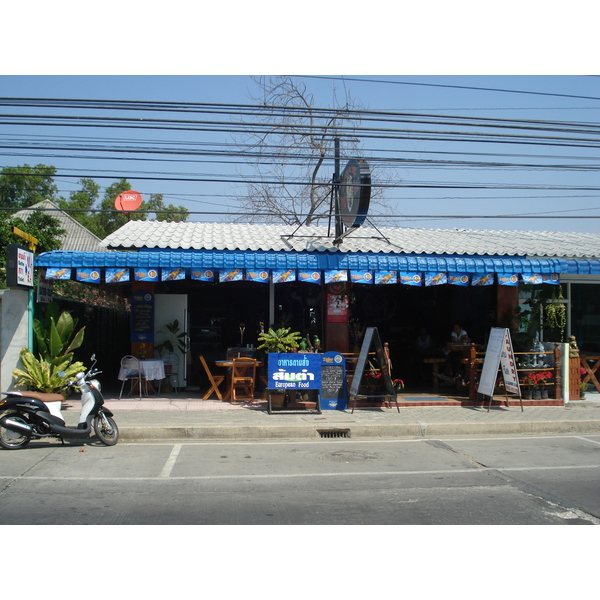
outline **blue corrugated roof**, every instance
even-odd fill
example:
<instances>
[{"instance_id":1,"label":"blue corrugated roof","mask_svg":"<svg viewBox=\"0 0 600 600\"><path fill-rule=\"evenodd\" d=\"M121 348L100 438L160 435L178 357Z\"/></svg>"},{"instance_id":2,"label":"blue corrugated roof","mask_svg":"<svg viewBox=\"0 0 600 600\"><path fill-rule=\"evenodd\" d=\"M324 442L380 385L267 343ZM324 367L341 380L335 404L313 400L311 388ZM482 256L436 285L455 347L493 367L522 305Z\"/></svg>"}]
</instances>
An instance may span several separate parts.
<instances>
[{"instance_id":1,"label":"blue corrugated roof","mask_svg":"<svg viewBox=\"0 0 600 600\"><path fill-rule=\"evenodd\" d=\"M511 273L526 273L600 274L600 260L543 258L522 258L511 256L406 255L399 253L355 253L231 250L192 250L186 251L155 251L127 252L77 252L57 251L47 252L35 257L35 267L67 268L88 267L102 268L107 267L121 268L128 267L161 268L200 268L223 269L235 268L258 269L363 269L384 271L389 270L423 272Z\"/></svg>"}]
</instances>

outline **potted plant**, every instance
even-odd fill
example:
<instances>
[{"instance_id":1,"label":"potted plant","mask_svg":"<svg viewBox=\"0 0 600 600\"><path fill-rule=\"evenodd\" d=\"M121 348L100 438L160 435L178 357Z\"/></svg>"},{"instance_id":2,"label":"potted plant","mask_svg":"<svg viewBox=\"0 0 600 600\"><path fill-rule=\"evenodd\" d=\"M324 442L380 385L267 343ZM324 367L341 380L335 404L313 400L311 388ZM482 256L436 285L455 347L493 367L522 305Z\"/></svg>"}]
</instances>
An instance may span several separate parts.
<instances>
[{"instance_id":1,"label":"potted plant","mask_svg":"<svg viewBox=\"0 0 600 600\"><path fill-rule=\"evenodd\" d=\"M524 385L523 398L528 399L532 399L532 393L533 389L536 385L536 380L534 372L528 372L522 380L520 385Z\"/></svg>"},{"instance_id":2,"label":"potted plant","mask_svg":"<svg viewBox=\"0 0 600 600\"><path fill-rule=\"evenodd\" d=\"M398 394L404 389L404 381L400 379L394 379L392 382L394 389L397 395Z\"/></svg>"},{"instance_id":3,"label":"potted plant","mask_svg":"<svg viewBox=\"0 0 600 600\"><path fill-rule=\"evenodd\" d=\"M267 332L259 334L258 339L260 345L256 348L259 350L263 349L268 353L285 353L298 349L301 338L300 332L291 332L289 327L276 329L270 328Z\"/></svg>"},{"instance_id":4,"label":"potted plant","mask_svg":"<svg viewBox=\"0 0 600 600\"><path fill-rule=\"evenodd\" d=\"M164 364L165 374L170 375L173 371L178 372L179 361L179 357L176 352L177 349L184 357L186 353L186 340L187 332L180 330L179 322L177 319L165 325L163 329L157 331L157 333L166 334L167 337L153 348L163 360ZM165 392L171 391L170 378L167 376L165 383Z\"/></svg>"},{"instance_id":5,"label":"potted plant","mask_svg":"<svg viewBox=\"0 0 600 600\"><path fill-rule=\"evenodd\" d=\"M583 377L584 378L586 374L586 370L582 367L580 367L580 380L579 384L580 394L580 399L584 399L585 397L585 391L586 393L588 387L588 383L583 381Z\"/></svg>"},{"instance_id":6,"label":"potted plant","mask_svg":"<svg viewBox=\"0 0 600 600\"><path fill-rule=\"evenodd\" d=\"M78 320L73 318L70 313L65 311L58 314L58 304L50 303L47 313L48 324L45 328L38 319L34 319L33 326L38 352L38 358L27 348L21 349L20 356L24 369L17 368L13 372L17 385L27 386L30 390L48 393L61 393L65 395L65 385L78 372L86 370L82 362L73 362L74 355L73 351L83 344L85 326L75 332Z\"/></svg>"},{"instance_id":7,"label":"potted plant","mask_svg":"<svg viewBox=\"0 0 600 600\"><path fill-rule=\"evenodd\" d=\"M300 332L291 332L289 326L277 329L269 328L267 332L259 333L258 340L259 344L257 350L263 350L267 355L270 353L285 353L298 349L301 338ZM285 398L285 393L276 392L278 393L271 393L271 404L277 406L282 406Z\"/></svg>"},{"instance_id":8,"label":"potted plant","mask_svg":"<svg viewBox=\"0 0 600 600\"><path fill-rule=\"evenodd\" d=\"M184 356L186 352L186 346L185 339L188 332L182 331L181 333L178 320L176 318L174 321L165 325L165 329L158 330L157 333L167 334L167 336L162 342L156 345L154 349L162 358L164 355L165 365L166 369L167 363L170 367L172 363L168 362L170 355L175 355L175 350L178 350Z\"/></svg>"},{"instance_id":9,"label":"potted plant","mask_svg":"<svg viewBox=\"0 0 600 600\"><path fill-rule=\"evenodd\" d=\"M548 391L546 386L548 381L552 378L552 371L543 371L537 374L538 382L541 387L541 399L548 399Z\"/></svg>"}]
</instances>

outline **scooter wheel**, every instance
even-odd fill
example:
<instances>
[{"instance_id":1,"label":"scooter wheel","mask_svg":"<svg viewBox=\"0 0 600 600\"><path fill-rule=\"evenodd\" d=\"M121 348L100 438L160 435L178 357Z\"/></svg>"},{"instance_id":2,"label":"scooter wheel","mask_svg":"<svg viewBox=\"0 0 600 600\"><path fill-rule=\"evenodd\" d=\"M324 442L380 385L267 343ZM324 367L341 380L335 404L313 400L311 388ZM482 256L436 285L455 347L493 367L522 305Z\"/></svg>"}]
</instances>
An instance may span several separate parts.
<instances>
[{"instance_id":1,"label":"scooter wheel","mask_svg":"<svg viewBox=\"0 0 600 600\"><path fill-rule=\"evenodd\" d=\"M0 444L3 448L11 450L23 448L27 447L32 437L8 429L0 424ZM15 411L8 410L0 413L0 422L5 417L10 417L11 419L24 425L28 424L24 418Z\"/></svg>"},{"instance_id":2,"label":"scooter wheel","mask_svg":"<svg viewBox=\"0 0 600 600\"><path fill-rule=\"evenodd\" d=\"M108 446L114 445L117 443L119 436L118 428L116 422L112 418L105 414L98 414L94 419L93 424L95 433L102 443Z\"/></svg>"}]
</instances>

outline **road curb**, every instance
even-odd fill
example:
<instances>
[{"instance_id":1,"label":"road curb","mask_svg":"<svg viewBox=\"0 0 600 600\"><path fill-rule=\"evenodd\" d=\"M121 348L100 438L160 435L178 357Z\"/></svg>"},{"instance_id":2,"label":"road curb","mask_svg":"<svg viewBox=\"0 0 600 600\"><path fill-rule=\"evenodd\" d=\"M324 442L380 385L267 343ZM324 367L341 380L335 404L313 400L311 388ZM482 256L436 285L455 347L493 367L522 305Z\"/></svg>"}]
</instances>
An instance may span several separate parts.
<instances>
[{"instance_id":1,"label":"road curb","mask_svg":"<svg viewBox=\"0 0 600 600\"><path fill-rule=\"evenodd\" d=\"M500 435L577 434L600 434L600 419L598 420L564 421L537 421L502 423L434 423L418 422L398 424L376 424L312 425L303 424L295 425L226 425L158 426L120 427L120 440L124 442L165 441L243 441L270 440L302 440L344 437L355 439L407 439L457 436Z\"/></svg>"}]
</instances>

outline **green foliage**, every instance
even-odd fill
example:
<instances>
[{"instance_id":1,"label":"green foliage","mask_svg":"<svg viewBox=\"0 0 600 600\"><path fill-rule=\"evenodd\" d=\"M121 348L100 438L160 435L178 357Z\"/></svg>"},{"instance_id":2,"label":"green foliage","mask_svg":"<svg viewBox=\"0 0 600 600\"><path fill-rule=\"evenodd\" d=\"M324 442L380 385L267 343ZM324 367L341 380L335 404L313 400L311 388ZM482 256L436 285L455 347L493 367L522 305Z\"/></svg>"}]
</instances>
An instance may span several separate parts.
<instances>
[{"instance_id":1,"label":"green foliage","mask_svg":"<svg viewBox=\"0 0 600 600\"><path fill-rule=\"evenodd\" d=\"M81 189L70 193L68 200L62 198L58 199L56 203L60 208L69 210L68 214L89 230L101 238L105 236L104 232L98 230L95 220L95 215L91 212L94 205L99 199L100 186L90 178L84 178L79 181Z\"/></svg>"},{"instance_id":2,"label":"green foliage","mask_svg":"<svg viewBox=\"0 0 600 600\"><path fill-rule=\"evenodd\" d=\"M130 311L130 299L119 294L119 289L112 289L107 286L93 286L75 281L67 280L55 280L53 289L55 297L67 298L91 305L110 308L122 311Z\"/></svg>"},{"instance_id":3,"label":"green foliage","mask_svg":"<svg viewBox=\"0 0 600 600\"><path fill-rule=\"evenodd\" d=\"M14 369L13 374L16 380L16 384L20 386L26 386L32 390L47 393L61 393L65 388L67 381L74 378L77 373L85 370L83 363L79 362L72 363L72 355L66 355L49 361L41 357L37 358L28 349L23 348L20 353L20 357L25 369Z\"/></svg>"},{"instance_id":4,"label":"green foliage","mask_svg":"<svg viewBox=\"0 0 600 600\"><path fill-rule=\"evenodd\" d=\"M41 252L60 249L62 244L61 236L65 234L65 230L61 228L58 220L50 215L39 211L35 211L24 221L19 218L6 218L0 220L0 267L5 266L6 260L6 247L10 244L17 244L26 247L26 242L13 233L11 229L14 226L38 239L39 241L36 251ZM2 287L5 285L5 274L3 270L1 277Z\"/></svg>"},{"instance_id":5,"label":"green foliage","mask_svg":"<svg viewBox=\"0 0 600 600\"><path fill-rule=\"evenodd\" d=\"M49 360L67 355L72 355L73 351L81 346L83 342L85 327L82 327L79 331L75 333L78 320L73 318L69 312L65 311L58 315L58 305L52 302L48 307L46 315L48 323L45 327L38 319L34 319L33 324L33 328L39 352L44 359Z\"/></svg>"},{"instance_id":6,"label":"green foliage","mask_svg":"<svg viewBox=\"0 0 600 600\"><path fill-rule=\"evenodd\" d=\"M155 213L156 221L173 222L183 222L187 220L188 214L188 210L183 207L177 207L171 204L165 206L162 194L152 194L148 202L143 202L141 208L145 210L149 213Z\"/></svg>"},{"instance_id":7,"label":"green foliage","mask_svg":"<svg viewBox=\"0 0 600 600\"><path fill-rule=\"evenodd\" d=\"M24 385L35 391L48 392L60 392L65 386L66 382L78 372L85 370L83 363L79 362L73 363L73 351L81 346L83 342L85 327L75 332L78 321L65 311L59 314L57 303L52 303L48 305L46 316L48 325L44 326L38 319L34 319L33 327L38 349L38 359L29 349L23 348L20 353L21 360L24 366L24 370L16 369L13 372L17 385Z\"/></svg>"},{"instance_id":8,"label":"green foliage","mask_svg":"<svg viewBox=\"0 0 600 600\"><path fill-rule=\"evenodd\" d=\"M26 164L18 167L4 167L0 173L0 206L13 208L17 210L28 207L45 199L52 199L56 196L57 188L53 180L56 170L54 166L39 164L34 167Z\"/></svg>"},{"instance_id":9,"label":"green foliage","mask_svg":"<svg viewBox=\"0 0 600 600\"><path fill-rule=\"evenodd\" d=\"M258 350L263 349L270 353L285 353L298 348L301 338L301 334L298 332L290 332L291 327L275 329L271 328L265 333L261 333L258 337L258 341L262 343L257 348Z\"/></svg>"},{"instance_id":10,"label":"green foliage","mask_svg":"<svg viewBox=\"0 0 600 600\"><path fill-rule=\"evenodd\" d=\"M160 330L156 333L166 333L169 337L159 344L155 346L155 350L159 352L163 350L173 353L176 347L183 354L185 355L186 348L185 339L187 334L186 331L180 332L179 323L176 318L173 322L165 325L165 330Z\"/></svg>"},{"instance_id":11,"label":"green foliage","mask_svg":"<svg viewBox=\"0 0 600 600\"><path fill-rule=\"evenodd\" d=\"M566 304L562 293L562 289L560 286L557 294L553 292L551 299L544 305L543 314L545 327L558 332L558 341L563 341L566 324Z\"/></svg>"}]
</instances>

